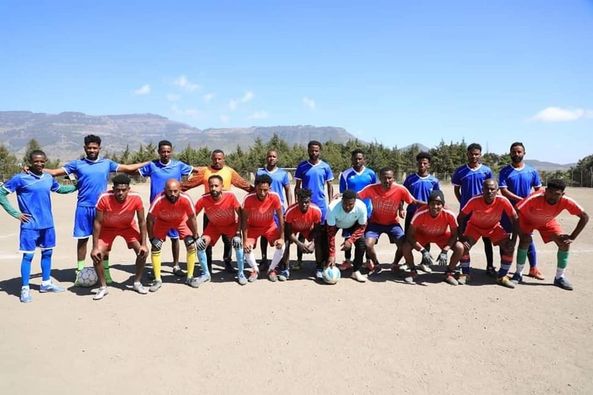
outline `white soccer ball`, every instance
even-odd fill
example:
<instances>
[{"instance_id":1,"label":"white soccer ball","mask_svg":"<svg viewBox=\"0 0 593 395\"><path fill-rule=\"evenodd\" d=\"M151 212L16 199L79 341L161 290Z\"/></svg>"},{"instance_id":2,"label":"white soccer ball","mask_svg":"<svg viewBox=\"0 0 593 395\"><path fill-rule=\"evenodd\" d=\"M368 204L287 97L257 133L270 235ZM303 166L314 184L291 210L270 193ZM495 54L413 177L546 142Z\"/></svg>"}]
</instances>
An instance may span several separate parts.
<instances>
[{"instance_id":1,"label":"white soccer ball","mask_svg":"<svg viewBox=\"0 0 593 395\"><path fill-rule=\"evenodd\" d=\"M323 270L322 275L323 281L327 284L336 284L340 278L341 276L340 270L335 266L331 267L331 266Z\"/></svg>"},{"instance_id":2,"label":"white soccer ball","mask_svg":"<svg viewBox=\"0 0 593 395\"><path fill-rule=\"evenodd\" d=\"M79 274L77 279L77 283L79 286L86 287L91 287L95 285L98 281L98 276L94 268L95 267L85 267Z\"/></svg>"}]
</instances>

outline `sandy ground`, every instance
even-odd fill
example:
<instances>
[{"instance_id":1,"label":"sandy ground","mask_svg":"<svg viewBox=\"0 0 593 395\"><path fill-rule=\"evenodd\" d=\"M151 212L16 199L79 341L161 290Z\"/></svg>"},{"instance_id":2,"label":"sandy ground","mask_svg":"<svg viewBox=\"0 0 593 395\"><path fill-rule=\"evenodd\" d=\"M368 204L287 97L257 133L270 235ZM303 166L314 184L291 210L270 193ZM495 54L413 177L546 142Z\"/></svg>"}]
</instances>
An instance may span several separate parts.
<instances>
[{"instance_id":1,"label":"sandy ground","mask_svg":"<svg viewBox=\"0 0 593 395\"><path fill-rule=\"evenodd\" d=\"M166 265L163 288L157 293L141 296L130 290L133 257L119 238L112 253L114 283L106 299L94 302L89 289L73 288L75 245L71 232L75 195L54 195L54 213L59 243L54 253L54 278L68 289L63 294L39 294L39 255L34 260L33 303L26 305L19 303L20 282L17 221L0 212L0 334L0 393L121 393L129 391L151 393L240 393L477 393L593 393L593 311L591 307L593 272L590 257L593 252L593 234L590 223L571 250L568 274L576 290L570 293L550 285L555 271L556 247L542 244L538 235L539 260L547 281L530 280L513 291L497 286L484 274L485 263L481 243L473 250L474 285L452 287L442 282L442 274L421 275L419 285L407 285L387 271L363 285L345 277L334 287L313 282L313 265L311 261L287 283L272 283L264 279L241 288L228 273L214 273L214 281L195 290L182 284ZM593 189L569 189L568 194L578 200L589 213L593 213ZM391 262L394 250L384 237L379 244L380 257L384 263ZM559 221L570 231L576 222L574 218L564 214ZM458 211L450 186L446 188L451 209ZM147 197L147 184L133 187ZM166 243L164 261L170 260L170 247ZM217 246L214 259L221 259L221 247ZM193 190L190 195L197 197L200 190Z\"/></svg>"}]
</instances>

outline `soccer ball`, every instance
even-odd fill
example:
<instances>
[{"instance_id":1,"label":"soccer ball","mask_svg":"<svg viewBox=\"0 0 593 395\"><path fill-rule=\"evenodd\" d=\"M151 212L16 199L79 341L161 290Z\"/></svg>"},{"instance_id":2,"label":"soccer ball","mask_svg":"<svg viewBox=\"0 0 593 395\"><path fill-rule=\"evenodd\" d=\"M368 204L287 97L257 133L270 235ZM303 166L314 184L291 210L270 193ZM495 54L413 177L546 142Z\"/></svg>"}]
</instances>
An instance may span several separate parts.
<instances>
[{"instance_id":1,"label":"soccer ball","mask_svg":"<svg viewBox=\"0 0 593 395\"><path fill-rule=\"evenodd\" d=\"M98 281L98 276L94 268L95 267L87 267L81 270L77 278L76 282L78 286L85 287L91 287L95 285Z\"/></svg>"},{"instance_id":2,"label":"soccer ball","mask_svg":"<svg viewBox=\"0 0 593 395\"><path fill-rule=\"evenodd\" d=\"M340 278L341 276L340 270L335 266L331 267L327 267L327 268L323 270L322 275L323 281L327 284L336 284Z\"/></svg>"}]
</instances>

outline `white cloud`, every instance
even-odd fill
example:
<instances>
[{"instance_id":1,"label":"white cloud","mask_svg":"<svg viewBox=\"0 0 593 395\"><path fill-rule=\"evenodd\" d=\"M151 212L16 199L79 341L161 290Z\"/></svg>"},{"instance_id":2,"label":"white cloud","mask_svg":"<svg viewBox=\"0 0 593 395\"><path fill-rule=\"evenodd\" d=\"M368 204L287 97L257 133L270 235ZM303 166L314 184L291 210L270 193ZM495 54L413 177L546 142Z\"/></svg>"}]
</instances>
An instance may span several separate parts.
<instances>
[{"instance_id":1,"label":"white cloud","mask_svg":"<svg viewBox=\"0 0 593 395\"><path fill-rule=\"evenodd\" d=\"M181 99L181 95L170 93L166 95L166 97L167 101L171 102L175 102L180 100Z\"/></svg>"},{"instance_id":2,"label":"white cloud","mask_svg":"<svg viewBox=\"0 0 593 395\"><path fill-rule=\"evenodd\" d=\"M261 119L265 119L269 117L269 114L265 111L257 111L248 116L248 119L256 120Z\"/></svg>"},{"instance_id":3,"label":"white cloud","mask_svg":"<svg viewBox=\"0 0 593 395\"><path fill-rule=\"evenodd\" d=\"M215 94L213 93L207 93L202 96L203 101L206 103L208 103L214 98Z\"/></svg>"},{"instance_id":4,"label":"white cloud","mask_svg":"<svg viewBox=\"0 0 593 395\"><path fill-rule=\"evenodd\" d=\"M228 124L230 120L230 117L227 115L220 115L220 119L221 123L226 124Z\"/></svg>"},{"instance_id":5,"label":"white cloud","mask_svg":"<svg viewBox=\"0 0 593 395\"><path fill-rule=\"evenodd\" d=\"M244 95L240 100L242 103L246 103L252 100L255 96L253 92L251 91L246 91Z\"/></svg>"},{"instance_id":6,"label":"white cloud","mask_svg":"<svg viewBox=\"0 0 593 395\"><path fill-rule=\"evenodd\" d=\"M146 95L150 94L151 90L151 88L149 84L145 84L132 92L136 95Z\"/></svg>"},{"instance_id":7,"label":"white cloud","mask_svg":"<svg viewBox=\"0 0 593 395\"><path fill-rule=\"evenodd\" d=\"M239 104L243 104L252 101L255 96L253 92L251 91L246 91L242 97L238 99L231 99L229 102L229 109L234 112L237 108Z\"/></svg>"},{"instance_id":8,"label":"white cloud","mask_svg":"<svg viewBox=\"0 0 593 395\"><path fill-rule=\"evenodd\" d=\"M569 122L578 120L584 118L593 118L593 110L589 110L580 108L572 108L574 109L555 107L547 107L529 119L533 121L546 122Z\"/></svg>"},{"instance_id":9,"label":"white cloud","mask_svg":"<svg viewBox=\"0 0 593 395\"><path fill-rule=\"evenodd\" d=\"M184 75L180 75L176 80L175 78L174 85L175 85L184 90L189 92L193 92L201 88L198 84L192 82Z\"/></svg>"},{"instance_id":10,"label":"white cloud","mask_svg":"<svg viewBox=\"0 0 593 395\"><path fill-rule=\"evenodd\" d=\"M316 103L314 99L307 97L303 97L302 102L305 107L311 110L315 110L316 106Z\"/></svg>"}]
</instances>

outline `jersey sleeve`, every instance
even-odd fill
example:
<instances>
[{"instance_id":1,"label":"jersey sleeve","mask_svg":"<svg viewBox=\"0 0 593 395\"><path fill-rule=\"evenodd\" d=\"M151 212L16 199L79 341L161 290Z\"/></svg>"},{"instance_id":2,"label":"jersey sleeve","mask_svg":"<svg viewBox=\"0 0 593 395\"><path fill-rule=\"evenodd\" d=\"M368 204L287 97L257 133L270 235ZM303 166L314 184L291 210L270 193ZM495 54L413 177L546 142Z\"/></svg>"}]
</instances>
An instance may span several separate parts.
<instances>
[{"instance_id":1,"label":"jersey sleeve","mask_svg":"<svg viewBox=\"0 0 593 395\"><path fill-rule=\"evenodd\" d=\"M139 174L144 177L149 177L152 173L152 162L150 162L142 167L138 170Z\"/></svg>"},{"instance_id":2,"label":"jersey sleeve","mask_svg":"<svg viewBox=\"0 0 593 395\"><path fill-rule=\"evenodd\" d=\"M342 193L347 189L347 184L345 174L346 173L342 172L339 179L340 180L339 185L339 192Z\"/></svg>"},{"instance_id":3,"label":"jersey sleeve","mask_svg":"<svg viewBox=\"0 0 593 395\"><path fill-rule=\"evenodd\" d=\"M18 188L22 186L21 178L19 175L15 175L5 183L1 186L10 193L17 192Z\"/></svg>"},{"instance_id":4,"label":"jersey sleeve","mask_svg":"<svg viewBox=\"0 0 593 395\"><path fill-rule=\"evenodd\" d=\"M205 173L205 167L199 167L198 170L197 174L192 174L187 180L182 182L181 187L182 191L186 191L190 189L198 186L203 184L204 183Z\"/></svg>"},{"instance_id":5,"label":"jersey sleeve","mask_svg":"<svg viewBox=\"0 0 593 395\"><path fill-rule=\"evenodd\" d=\"M470 200L461 208L461 212L466 215L468 215L473 211L474 207L474 200Z\"/></svg>"},{"instance_id":6,"label":"jersey sleeve","mask_svg":"<svg viewBox=\"0 0 593 395\"><path fill-rule=\"evenodd\" d=\"M69 175L77 172L77 161L69 161L61 168Z\"/></svg>"},{"instance_id":7,"label":"jersey sleeve","mask_svg":"<svg viewBox=\"0 0 593 395\"><path fill-rule=\"evenodd\" d=\"M193 169L193 166L192 166L180 161L179 163L180 165L180 173L184 176L186 176L192 173Z\"/></svg>"},{"instance_id":8,"label":"jersey sleeve","mask_svg":"<svg viewBox=\"0 0 593 395\"><path fill-rule=\"evenodd\" d=\"M378 182L376 174L372 169L371 171L371 183L373 184Z\"/></svg>"},{"instance_id":9,"label":"jersey sleeve","mask_svg":"<svg viewBox=\"0 0 593 395\"><path fill-rule=\"evenodd\" d=\"M236 170L232 169L231 170L231 184L236 187L246 190L250 188L251 184L242 177L239 174Z\"/></svg>"},{"instance_id":10,"label":"jersey sleeve","mask_svg":"<svg viewBox=\"0 0 593 395\"><path fill-rule=\"evenodd\" d=\"M325 169L326 177L326 182L331 181L334 179L333 173L330 166L328 164Z\"/></svg>"},{"instance_id":11,"label":"jersey sleeve","mask_svg":"<svg viewBox=\"0 0 593 395\"><path fill-rule=\"evenodd\" d=\"M433 190L441 190L440 186L440 182L439 182L438 178L434 177L433 180Z\"/></svg>"},{"instance_id":12,"label":"jersey sleeve","mask_svg":"<svg viewBox=\"0 0 593 395\"><path fill-rule=\"evenodd\" d=\"M515 209L514 208L509 200L505 198L501 199L504 203L504 211L507 215L510 219L511 218L515 217L516 213Z\"/></svg>"},{"instance_id":13,"label":"jersey sleeve","mask_svg":"<svg viewBox=\"0 0 593 395\"><path fill-rule=\"evenodd\" d=\"M195 213L198 214L204 207L204 197L200 197L202 198L198 199L195 205Z\"/></svg>"},{"instance_id":14,"label":"jersey sleeve","mask_svg":"<svg viewBox=\"0 0 593 395\"><path fill-rule=\"evenodd\" d=\"M332 210L330 211L329 211L326 218L326 222L328 226L336 226L336 219L335 212L336 211Z\"/></svg>"},{"instance_id":15,"label":"jersey sleeve","mask_svg":"<svg viewBox=\"0 0 593 395\"><path fill-rule=\"evenodd\" d=\"M362 203L360 206L360 212L361 214L358 219L357 222L359 225L366 225L367 221L367 209L365 204L360 201Z\"/></svg>"},{"instance_id":16,"label":"jersey sleeve","mask_svg":"<svg viewBox=\"0 0 593 395\"><path fill-rule=\"evenodd\" d=\"M451 178L451 183L455 186L460 186L461 184L461 173L459 168L457 169L456 169Z\"/></svg>"},{"instance_id":17,"label":"jersey sleeve","mask_svg":"<svg viewBox=\"0 0 593 395\"><path fill-rule=\"evenodd\" d=\"M53 192L57 192L60 187L60 185L56 180L55 178L52 178L52 184L50 190Z\"/></svg>"},{"instance_id":18,"label":"jersey sleeve","mask_svg":"<svg viewBox=\"0 0 593 395\"><path fill-rule=\"evenodd\" d=\"M109 171L112 172L117 172L118 168L119 168L119 164L111 160L109 160Z\"/></svg>"},{"instance_id":19,"label":"jersey sleeve","mask_svg":"<svg viewBox=\"0 0 593 395\"><path fill-rule=\"evenodd\" d=\"M303 169L302 162L297 166L295 173L295 179L297 179L301 180L304 175Z\"/></svg>"},{"instance_id":20,"label":"jersey sleeve","mask_svg":"<svg viewBox=\"0 0 593 395\"><path fill-rule=\"evenodd\" d=\"M283 186L287 186L291 184L290 183L288 172L284 172L284 176L282 180L282 184Z\"/></svg>"},{"instance_id":21,"label":"jersey sleeve","mask_svg":"<svg viewBox=\"0 0 593 395\"><path fill-rule=\"evenodd\" d=\"M107 202L105 197L101 197L97 203L96 208L97 211L105 211L107 208Z\"/></svg>"},{"instance_id":22,"label":"jersey sleeve","mask_svg":"<svg viewBox=\"0 0 593 395\"><path fill-rule=\"evenodd\" d=\"M564 197L563 199L565 202L565 207L570 214L573 215L578 216L582 214L584 210L583 209L577 202L570 198Z\"/></svg>"},{"instance_id":23,"label":"jersey sleeve","mask_svg":"<svg viewBox=\"0 0 593 395\"><path fill-rule=\"evenodd\" d=\"M542 183L538 172L534 169L533 170L533 181L532 186L537 188L542 186Z\"/></svg>"}]
</instances>

